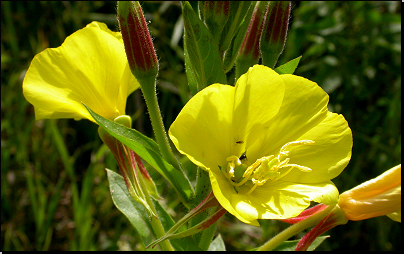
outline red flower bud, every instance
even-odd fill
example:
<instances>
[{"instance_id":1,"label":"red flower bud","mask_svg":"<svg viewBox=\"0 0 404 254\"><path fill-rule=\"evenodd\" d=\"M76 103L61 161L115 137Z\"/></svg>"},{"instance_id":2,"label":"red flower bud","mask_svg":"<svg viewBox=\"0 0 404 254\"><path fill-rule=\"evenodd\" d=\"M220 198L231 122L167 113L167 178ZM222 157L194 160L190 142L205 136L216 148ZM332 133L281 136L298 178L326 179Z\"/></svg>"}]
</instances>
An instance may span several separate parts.
<instances>
[{"instance_id":1,"label":"red flower bud","mask_svg":"<svg viewBox=\"0 0 404 254\"><path fill-rule=\"evenodd\" d=\"M281 1L279 2L271 1L268 7L264 25L260 42L261 51L262 57L262 61L263 65L273 68L283 50L285 45L288 26L289 18L291 7L290 1L286 2Z\"/></svg>"},{"instance_id":2,"label":"red flower bud","mask_svg":"<svg viewBox=\"0 0 404 254\"><path fill-rule=\"evenodd\" d=\"M158 61L149 31L143 13L142 9L138 1L133 2L119 1L118 4L118 19L129 64L131 70L137 79L147 78L151 76L156 76L158 72Z\"/></svg>"}]
</instances>

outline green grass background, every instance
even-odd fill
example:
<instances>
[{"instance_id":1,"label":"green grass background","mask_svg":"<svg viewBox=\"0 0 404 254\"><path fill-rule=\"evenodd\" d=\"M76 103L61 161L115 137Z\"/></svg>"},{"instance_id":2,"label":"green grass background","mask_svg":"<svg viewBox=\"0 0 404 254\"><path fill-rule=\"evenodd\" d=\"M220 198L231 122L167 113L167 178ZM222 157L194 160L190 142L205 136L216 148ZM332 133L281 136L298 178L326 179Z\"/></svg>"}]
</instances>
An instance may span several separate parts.
<instances>
[{"instance_id":1,"label":"green grass background","mask_svg":"<svg viewBox=\"0 0 404 254\"><path fill-rule=\"evenodd\" d=\"M97 126L86 120L76 121L67 119L35 121L33 107L22 96L22 80L34 55L49 47L59 47L67 36L94 20L106 23L110 29L117 31L116 2L38 2L1 1L1 250L144 250L143 246L127 219L113 205L104 168L116 169L116 162L97 136ZM301 55L302 59L295 73L318 83L330 96L330 110L344 115L352 129L354 140L352 160L345 170L333 181L341 192L377 176L393 166L401 163L401 2L293 2L287 45L278 65ZM158 79L158 96L166 128L168 128L189 97L184 67L182 40L181 10L179 2L147 2L142 4L160 62L160 71ZM322 250L401 250L401 225L384 216L339 226L328 232L331 236L317 249ZM226 213L218 228L228 250L243 250L258 246L285 228L286 224L276 221L262 221L262 227L247 226ZM134 128L151 137L152 131L141 95L138 90L128 98L127 112L134 120ZM163 203L177 220L186 212L173 195ZM155 171L149 169L161 193L172 193L164 180Z\"/></svg>"}]
</instances>

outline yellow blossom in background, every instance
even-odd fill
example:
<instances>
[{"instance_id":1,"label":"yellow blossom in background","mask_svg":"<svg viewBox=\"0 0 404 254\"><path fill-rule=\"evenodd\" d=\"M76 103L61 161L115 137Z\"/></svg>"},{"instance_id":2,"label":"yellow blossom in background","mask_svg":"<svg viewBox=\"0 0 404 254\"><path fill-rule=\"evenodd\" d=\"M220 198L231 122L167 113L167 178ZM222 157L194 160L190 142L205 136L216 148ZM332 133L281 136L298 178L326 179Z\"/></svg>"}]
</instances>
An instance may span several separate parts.
<instances>
[{"instance_id":1,"label":"yellow blossom in background","mask_svg":"<svg viewBox=\"0 0 404 254\"><path fill-rule=\"evenodd\" d=\"M67 37L62 45L57 48L48 48L34 57L23 81L23 93L28 102L34 105L36 119L61 118L88 119L95 122L84 106L82 102L98 114L111 120L121 115L125 115L125 108L128 95L138 88L139 84L130 71L124 48L122 37L120 33L110 31L105 24L98 22L92 22L84 28Z\"/></svg>"},{"instance_id":2,"label":"yellow blossom in background","mask_svg":"<svg viewBox=\"0 0 404 254\"><path fill-rule=\"evenodd\" d=\"M208 171L214 194L221 205L229 212L245 223L259 225L256 219L283 219L296 216L309 206L311 201L327 204L337 204L339 191L330 180L340 174L351 158L352 134L347 122L342 115L329 112L327 108L328 96L316 83L295 75L280 75L268 67L255 65L239 78L235 87L221 84L214 84L204 89L194 96L184 107L170 128L169 135L178 150L197 165Z\"/></svg>"},{"instance_id":3,"label":"yellow blossom in background","mask_svg":"<svg viewBox=\"0 0 404 254\"><path fill-rule=\"evenodd\" d=\"M341 194L339 200L339 205L348 219L353 221L362 220L385 215L389 216L393 220L401 222L401 164L390 169L379 176L363 183Z\"/></svg>"}]
</instances>

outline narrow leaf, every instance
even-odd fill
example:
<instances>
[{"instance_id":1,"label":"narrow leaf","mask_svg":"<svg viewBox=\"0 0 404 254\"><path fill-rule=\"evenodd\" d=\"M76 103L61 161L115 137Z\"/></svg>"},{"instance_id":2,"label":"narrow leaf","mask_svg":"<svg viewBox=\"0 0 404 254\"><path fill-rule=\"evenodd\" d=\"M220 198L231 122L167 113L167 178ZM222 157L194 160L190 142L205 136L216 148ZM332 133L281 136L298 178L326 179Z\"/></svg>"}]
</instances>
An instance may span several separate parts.
<instances>
[{"instance_id":1,"label":"narrow leaf","mask_svg":"<svg viewBox=\"0 0 404 254\"><path fill-rule=\"evenodd\" d=\"M183 203L187 204L194 192L190 183L183 174L183 173L176 169L162 158L160 154L156 143L150 139L133 129L131 129L102 117L94 112L86 106L87 109L100 126L104 128L109 134L113 136L131 149L141 157L145 161L154 168L168 181L172 184Z\"/></svg>"},{"instance_id":2,"label":"narrow leaf","mask_svg":"<svg viewBox=\"0 0 404 254\"><path fill-rule=\"evenodd\" d=\"M275 71L279 74L293 74L297 67L302 56L300 56L296 58L276 68Z\"/></svg>"},{"instance_id":3,"label":"narrow leaf","mask_svg":"<svg viewBox=\"0 0 404 254\"><path fill-rule=\"evenodd\" d=\"M112 199L116 207L129 219L130 223L134 226L138 233L145 247L153 241L153 232L149 229L151 229L151 225L149 223L149 219L147 215L146 209L140 204L133 200L128 191L126 185L122 176L109 169L106 169L107 172Z\"/></svg>"}]
</instances>

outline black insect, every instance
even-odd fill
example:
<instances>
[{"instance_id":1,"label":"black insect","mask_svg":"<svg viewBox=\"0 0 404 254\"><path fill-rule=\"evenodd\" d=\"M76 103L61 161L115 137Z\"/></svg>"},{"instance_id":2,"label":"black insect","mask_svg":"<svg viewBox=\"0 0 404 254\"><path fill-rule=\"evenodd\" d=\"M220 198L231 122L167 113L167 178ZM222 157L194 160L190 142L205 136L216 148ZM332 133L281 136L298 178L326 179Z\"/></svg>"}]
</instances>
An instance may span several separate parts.
<instances>
[{"instance_id":1,"label":"black insect","mask_svg":"<svg viewBox=\"0 0 404 254\"><path fill-rule=\"evenodd\" d=\"M245 151L240 157L239 159L242 161L245 160L247 160L246 153Z\"/></svg>"},{"instance_id":2,"label":"black insect","mask_svg":"<svg viewBox=\"0 0 404 254\"><path fill-rule=\"evenodd\" d=\"M234 139L237 146L237 144L243 144L244 142L244 141L236 139Z\"/></svg>"}]
</instances>

